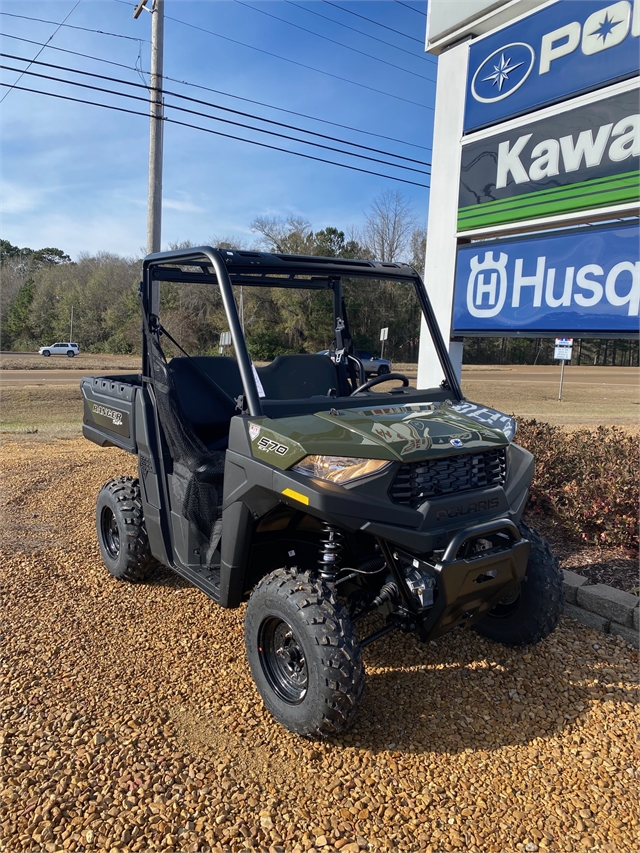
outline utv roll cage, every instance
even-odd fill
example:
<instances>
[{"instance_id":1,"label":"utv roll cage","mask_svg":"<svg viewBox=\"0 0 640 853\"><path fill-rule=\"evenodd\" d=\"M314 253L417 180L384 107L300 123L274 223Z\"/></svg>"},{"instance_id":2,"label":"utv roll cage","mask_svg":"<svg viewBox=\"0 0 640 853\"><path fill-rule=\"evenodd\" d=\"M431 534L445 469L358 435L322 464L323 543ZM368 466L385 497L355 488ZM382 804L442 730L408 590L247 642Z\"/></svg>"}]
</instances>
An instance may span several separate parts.
<instances>
[{"instance_id":1,"label":"utv roll cage","mask_svg":"<svg viewBox=\"0 0 640 853\"><path fill-rule=\"evenodd\" d=\"M160 282L218 285L228 322L240 374L245 391L247 412L254 417L264 414L233 293L233 286L275 287L332 291L336 353L338 362L345 349L353 349L349 336L341 278L364 278L407 283L413 285L445 377L442 386L450 390L457 402L464 398L421 277L410 265L399 263L288 255L273 253L213 248L209 245L152 254L144 259L140 291L145 322L151 326L160 313ZM143 337L142 375L150 376L149 354L146 335Z\"/></svg>"}]
</instances>

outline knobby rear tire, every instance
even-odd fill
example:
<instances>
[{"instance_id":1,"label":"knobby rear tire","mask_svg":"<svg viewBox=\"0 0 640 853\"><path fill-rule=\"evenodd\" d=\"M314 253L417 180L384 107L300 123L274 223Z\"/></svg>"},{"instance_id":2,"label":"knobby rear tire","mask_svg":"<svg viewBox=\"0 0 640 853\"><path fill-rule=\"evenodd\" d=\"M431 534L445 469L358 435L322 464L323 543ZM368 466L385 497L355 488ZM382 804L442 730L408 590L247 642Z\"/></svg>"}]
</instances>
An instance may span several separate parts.
<instances>
[{"instance_id":1,"label":"knobby rear tire","mask_svg":"<svg viewBox=\"0 0 640 853\"><path fill-rule=\"evenodd\" d=\"M245 620L245 639L247 655L253 677L267 710L288 730L307 737L326 737L337 733L350 724L354 717L363 694L365 680L360 648L355 631L346 610L330 587L308 572L281 568L264 577L255 588L248 602Z\"/></svg>"},{"instance_id":2,"label":"knobby rear tire","mask_svg":"<svg viewBox=\"0 0 640 853\"><path fill-rule=\"evenodd\" d=\"M143 513L139 482L135 477L120 477L111 480L102 487L98 496L96 511L96 527L101 554L108 571L117 579L132 582L142 582L157 567L158 562L151 554Z\"/></svg>"}]
</instances>

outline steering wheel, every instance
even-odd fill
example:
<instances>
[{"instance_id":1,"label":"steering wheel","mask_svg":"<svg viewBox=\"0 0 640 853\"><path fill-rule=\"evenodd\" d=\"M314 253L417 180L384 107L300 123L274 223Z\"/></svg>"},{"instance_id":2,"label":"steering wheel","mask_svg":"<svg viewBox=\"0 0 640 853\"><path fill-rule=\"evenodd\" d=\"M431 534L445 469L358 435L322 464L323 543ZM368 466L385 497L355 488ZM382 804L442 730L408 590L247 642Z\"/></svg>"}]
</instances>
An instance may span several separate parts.
<instances>
[{"instance_id":1,"label":"steering wheel","mask_svg":"<svg viewBox=\"0 0 640 853\"><path fill-rule=\"evenodd\" d=\"M404 374L396 373L389 373L386 374L375 376L370 379L356 389L350 396L354 396L364 391L366 391L378 384L391 380L401 380L403 387L409 386L409 380Z\"/></svg>"}]
</instances>

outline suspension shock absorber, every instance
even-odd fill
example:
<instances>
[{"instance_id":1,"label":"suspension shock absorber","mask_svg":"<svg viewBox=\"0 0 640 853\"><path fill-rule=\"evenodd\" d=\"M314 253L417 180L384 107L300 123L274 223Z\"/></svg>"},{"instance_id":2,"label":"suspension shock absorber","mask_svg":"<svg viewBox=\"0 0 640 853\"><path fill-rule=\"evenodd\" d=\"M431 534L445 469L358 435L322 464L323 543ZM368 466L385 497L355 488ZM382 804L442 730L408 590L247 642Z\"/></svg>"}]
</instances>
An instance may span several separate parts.
<instances>
[{"instance_id":1,"label":"suspension shock absorber","mask_svg":"<svg viewBox=\"0 0 640 853\"><path fill-rule=\"evenodd\" d=\"M325 522L323 525L323 536L321 539L320 559L318 561L320 568L319 574L321 579L327 581L334 581L336 578L341 568L342 534L339 530L329 523Z\"/></svg>"}]
</instances>

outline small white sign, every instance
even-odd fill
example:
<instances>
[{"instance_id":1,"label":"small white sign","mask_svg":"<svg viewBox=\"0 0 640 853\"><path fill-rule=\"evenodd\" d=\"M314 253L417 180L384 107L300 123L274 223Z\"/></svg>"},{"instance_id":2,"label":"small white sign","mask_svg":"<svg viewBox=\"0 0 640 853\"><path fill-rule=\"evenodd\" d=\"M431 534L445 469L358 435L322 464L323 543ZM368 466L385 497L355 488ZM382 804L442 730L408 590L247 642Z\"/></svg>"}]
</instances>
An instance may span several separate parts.
<instances>
[{"instance_id":1,"label":"small white sign","mask_svg":"<svg viewBox=\"0 0 640 853\"><path fill-rule=\"evenodd\" d=\"M388 327L385 327L380 329L380 341L384 341L388 339L388 331L389 331Z\"/></svg>"},{"instance_id":2,"label":"small white sign","mask_svg":"<svg viewBox=\"0 0 640 853\"><path fill-rule=\"evenodd\" d=\"M554 349L554 359L559 360L566 361L570 361L572 356L572 347L564 345L562 346L556 346Z\"/></svg>"},{"instance_id":3,"label":"small white sign","mask_svg":"<svg viewBox=\"0 0 640 853\"><path fill-rule=\"evenodd\" d=\"M573 338L555 338L555 347L572 347L573 343Z\"/></svg>"},{"instance_id":4,"label":"small white sign","mask_svg":"<svg viewBox=\"0 0 640 853\"><path fill-rule=\"evenodd\" d=\"M230 331L227 331L220 334L220 346L227 346L231 345L231 335Z\"/></svg>"}]
</instances>

